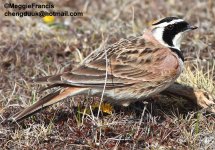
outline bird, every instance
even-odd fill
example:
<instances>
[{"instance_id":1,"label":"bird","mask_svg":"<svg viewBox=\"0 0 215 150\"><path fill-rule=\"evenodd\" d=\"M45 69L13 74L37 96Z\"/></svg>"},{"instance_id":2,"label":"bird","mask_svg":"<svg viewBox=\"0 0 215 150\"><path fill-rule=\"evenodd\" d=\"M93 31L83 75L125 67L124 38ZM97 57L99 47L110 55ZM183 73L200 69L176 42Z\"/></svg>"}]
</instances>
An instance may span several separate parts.
<instances>
[{"instance_id":1,"label":"bird","mask_svg":"<svg viewBox=\"0 0 215 150\"><path fill-rule=\"evenodd\" d=\"M142 100L160 93L170 86L179 76L183 70L184 62L184 58L180 48L182 40L186 32L199 28L190 24L183 19L176 17L165 17L155 22L147 29L146 29L142 35L125 39L120 39L116 42L111 44L104 43L97 49L87 56L79 66L72 70L60 74L42 77L34 80L35 83L40 83L48 85L47 89L58 87L57 89L30 106L10 117L11 120L16 122L34 114L38 111L58 102L68 97L72 97L78 95L87 95L98 96L103 95L105 100L107 98L109 102L117 105L128 106L132 103L137 101Z\"/></svg>"}]
</instances>

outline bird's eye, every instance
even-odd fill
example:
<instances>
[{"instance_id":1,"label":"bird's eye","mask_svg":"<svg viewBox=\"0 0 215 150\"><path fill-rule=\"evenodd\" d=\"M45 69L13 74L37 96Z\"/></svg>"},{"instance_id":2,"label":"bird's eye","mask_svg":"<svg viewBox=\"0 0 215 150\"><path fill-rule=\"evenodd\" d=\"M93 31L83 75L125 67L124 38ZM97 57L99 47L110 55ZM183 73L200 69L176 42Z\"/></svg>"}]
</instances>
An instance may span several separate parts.
<instances>
[{"instance_id":1,"label":"bird's eye","mask_svg":"<svg viewBox=\"0 0 215 150\"><path fill-rule=\"evenodd\" d=\"M167 28L168 30L172 30L173 29L173 25L168 25Z\"/></svg>"}]
</instances>

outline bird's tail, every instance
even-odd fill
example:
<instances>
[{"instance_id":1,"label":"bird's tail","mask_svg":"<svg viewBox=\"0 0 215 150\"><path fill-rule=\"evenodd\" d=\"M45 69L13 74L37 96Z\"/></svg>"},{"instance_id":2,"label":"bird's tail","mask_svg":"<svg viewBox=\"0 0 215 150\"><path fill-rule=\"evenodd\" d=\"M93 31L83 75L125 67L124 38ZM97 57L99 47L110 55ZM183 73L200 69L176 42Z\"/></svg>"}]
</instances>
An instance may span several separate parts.
<instances>
[{"instance_id":1,"label":"bird's tail","mask_svg":"<svg viewBox=\"0 0 215 150\"><path fill-rule=\"evenodd\" d=\"M73 96L78 94L85 90L84 88L74 87L66 87L68 88L64 88L57 91L49 94L32 105L25 109L19 112L10 118L9 120L13 121L13 122L22 120L23 119L33 114L42 109L46 108L46 107L58 102L69 96Z\"/></svg>"}]
</instances>

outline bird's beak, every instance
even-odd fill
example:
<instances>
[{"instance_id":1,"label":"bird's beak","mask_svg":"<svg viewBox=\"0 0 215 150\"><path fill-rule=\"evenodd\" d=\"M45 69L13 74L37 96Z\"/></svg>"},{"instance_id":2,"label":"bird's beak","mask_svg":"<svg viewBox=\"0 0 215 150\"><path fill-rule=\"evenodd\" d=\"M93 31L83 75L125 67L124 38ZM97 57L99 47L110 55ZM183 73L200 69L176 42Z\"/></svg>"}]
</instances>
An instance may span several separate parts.
<instances>
[{"instance_id":1,"label":"bird's beak","mask_svg":"<svg viewBox=\"0 0 215 150\"><path fill-rule=\"evenodd\" d=\"M198 28L199 27L190 25L186 28L188 28L188 30L194 30Z\"/></svg>"}]
</instances>

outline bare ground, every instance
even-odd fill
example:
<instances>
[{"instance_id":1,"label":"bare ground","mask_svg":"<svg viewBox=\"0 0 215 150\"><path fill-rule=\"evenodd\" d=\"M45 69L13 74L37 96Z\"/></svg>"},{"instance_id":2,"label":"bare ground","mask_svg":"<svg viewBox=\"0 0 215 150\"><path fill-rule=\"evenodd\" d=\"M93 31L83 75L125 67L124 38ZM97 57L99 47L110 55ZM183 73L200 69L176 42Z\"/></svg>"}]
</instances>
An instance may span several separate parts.
<instances>
[{"instance_id":1,"label":"bare ground","mask_svg":"<svg viewBox=\"0 0 215 150\"><path fill-rule=\"evenodd\" d=\"M178 81L182 83L194 86L205 90L215 97L214 83L215 77L214 65L215 51L215 2L211 0L206 1L198 0L185 0L179 1L173 0L161 1L163 0L151 1L132 0L118 1L89 1L79 0L70 2L69 0L62 1L54 0L55 10L84 11L84 17L56 17L56 24L51 26L44 24L41 17L8 17L4 16L5 10L1 4L0 15L0 102L0 122L23 108L28 106L46 94L42 95L37 91L43 86L37 85L33 85L28 82L30 79L47 75L52 75L66 71L76 66L93 50L99 47L103 39L109 36L109 43L113 43L121 38L140 35L152 22L150 21L167 16L179 16L198 26L198 30L189 34L182 44L182 50L186 60L186 69ZM97 98L79 96L74 98L69 98L63 102L57 104L17 124L3 123L0 126L0 147L3 149L145 149L215 149L215 119L214 114L208 113L201 109L191 102L176 96L170 97L158 95L147 100L147 104L143 102L139 102L127 108L113 106L112 110L112 114L103 113L99 118L95 118L96 110L93 109L94 113L84 113L84 110L88 110L99 99ZM23 0L19 0L19 2L28 2Z\"/></svg>"}]
</instances>

